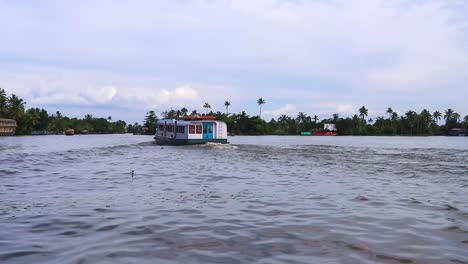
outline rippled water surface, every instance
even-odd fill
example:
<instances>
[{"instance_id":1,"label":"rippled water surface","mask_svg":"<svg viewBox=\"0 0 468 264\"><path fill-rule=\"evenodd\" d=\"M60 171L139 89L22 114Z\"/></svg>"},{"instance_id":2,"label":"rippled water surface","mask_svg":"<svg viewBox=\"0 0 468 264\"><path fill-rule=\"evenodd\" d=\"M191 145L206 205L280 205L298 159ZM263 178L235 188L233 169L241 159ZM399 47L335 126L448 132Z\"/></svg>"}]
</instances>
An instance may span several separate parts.
<instances>
[{"instance_id":1,"label":"rippled water surface","mask_svg":"<svg viewBox=\"0 0 468 264\"><path fill-rule=\"evenodd\" d=\"M88 135L68 137L62 136L0 137L0 263L394 263L468 263L468 138L448 137L231 137L231 145L164 147L154 145L151 137L126 135Z\"/></svg>"}]
</instances>

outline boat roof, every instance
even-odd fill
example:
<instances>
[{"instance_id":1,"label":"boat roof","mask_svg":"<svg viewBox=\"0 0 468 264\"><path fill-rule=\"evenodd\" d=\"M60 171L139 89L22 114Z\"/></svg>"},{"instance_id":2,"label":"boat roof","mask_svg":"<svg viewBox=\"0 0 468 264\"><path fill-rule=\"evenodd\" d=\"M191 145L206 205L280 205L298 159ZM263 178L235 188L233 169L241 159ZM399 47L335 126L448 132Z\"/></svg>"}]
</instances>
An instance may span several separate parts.
<instances>
[{"instance_id":1,"label":"boat roof","mask_svg":"<svg viewBox=\"0 0 468 264\"><path fill-rule=\"evenodd\" d=\"M15 122L16 124L16 121L14 119L0 118L0 121L6 122L5 121L11 122Z\"/></svg>"},{"instance_id":2,"label":"boat roof","mask_svg":"<svg viewBox=\"0 0 468 264\"><path fill-rule=\"evenodd\" d=\"M177 124L183 125L184 124L190 124L191 122L186 121L182 120L172 119L162 119L157 121L158 124L164 124L165 122L168 123L175 123L177 120Z\"/></svg>"},{"instance_id":3,"label":"boat roof","mask_svg":"<svg viewBox=\"0 0 468 264\"><path fill-rule=\"evenodd\" d=\"M177 124L182 125L197 124L209 121L210 122L217 122L226 123L223 121L210 119L190 120L172 119L161 119L157 121L157 124L164 124L165 122L171 124L177 122Z\"/></svg>"}]
</instances>

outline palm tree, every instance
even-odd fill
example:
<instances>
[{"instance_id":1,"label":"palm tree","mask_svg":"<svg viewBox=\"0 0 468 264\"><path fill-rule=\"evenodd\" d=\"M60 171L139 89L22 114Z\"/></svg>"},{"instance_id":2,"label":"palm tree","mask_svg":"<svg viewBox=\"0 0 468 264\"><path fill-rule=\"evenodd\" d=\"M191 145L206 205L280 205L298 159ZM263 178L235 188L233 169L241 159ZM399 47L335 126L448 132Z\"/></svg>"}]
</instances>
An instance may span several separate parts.
<instances>
[{"instance_id":1,"label":"palm tree","mask_svg":"<svg viewBox=\"0 0 468 264\"><path fill-rule=\"evenodd\" d=\"M442 115L439 111L435 111L432 116L433 118L433 120L436 124L437 122L437 121L441 120Z\"/></svg>"},{"instance_id":2,"label":"palm tree","mask_svg":"<svg viewBox=\"0 0 468 264\"><path fill-rule=\"evenodd\" d=\"M22 116L24 113L24 107L26 103L22 99L17 96L13 94L8 99L9 112L10 116L10 117L18 121Z\"/></svg>"},{"instance_id":3,"label":"palm tree","mask_svg":"<svg viewBox=\"0 0 468 264\"><path fill-rule=\"evenodd\" d=\"M338 121L339 117L340 116L336 113L332 115L334 123L335 122L336 123Z\"/></svg>"},{"instance_id":4,"label":"palm tree","mask_svg":"<svg viewBox=\"0 0 468 264\"><path fill-rule=\"evenodd\" d=\"M297 117L296 119L298 123L304 123L307 117L303 112L299 112Z\"/></svg>"},{"instance_id":5,"label":"palm tree","mask_svg":"<svg viewBox=\"0 0 468 264\"><path fill-rule=\"evenodd\" d=\"M62 121L63 116L60 111L56 111L55 120L54 118L54 123L55 131L63 131L65 129L63 119Z\"/></svg>"},{"instance_id":6,"label":"palm tree","mask_svg":"<svg viewBox=\"0 0 468 264\"><path fill-rule=\"evenodd\" d=\"M389 119L391 117L393 113L393 109L390 107L389 106L386 112L389 116Z\"/></svg>"},{"instance_id":7,"label":"palm tree","mask_svg":"<svg viewBox=\"0 0 468 264\"><path fill-rule=\"evenodd\" d=\"M390 127L393 127L393 122L392 117L394 112L392 108L390 107L389 106L386 112L389 116L390 123Z\"/></svg>"},{"instance_id":8,"label":"palm tree","mask_svg":"<svg viewBox=\"0 0 468 264\"><path fill-rule=\"evenodd\" d=\"M394 126L394 122L397 121L398 117L398 113L394 111L393 111L390 118L390 125L393 131L393 133L396 133L396 126Z\"/></svg>"},{"instance_id":9,"label":"palm tree","mask_svg":"<svg viewBox=\"0 0 468 264\"><path fill-rule=\"evenodd\" d=\"M466 115L463 120L464 120L465 124L468 124L468 115Z\"/></svg>"},{"instance_id":10,"label":"palm tree","mask_svg":"<svg viewBox=\"0 0 468 264\"><path fill-rule=\"evenodd\" d=\"M193 110L190 115L191 116L198 116L199 115L197 111L198 110Z\"/></svg>"},{"instance_id":11,"label":"palm tree","mask_svg":"<svg viewBox=\"0 0 468 264\"><path fill-rule=\"evenodd\" d=\"M461 118L460 114L459 114L456 112L455 111L452 115L452 119L456 121L457 122L461 121L460 120L460 116Z\"/></svg>"},{"instance_id":12,"label":"palm tree","mask_svg":"<svg viewBox=\"0 0 468 264\"><path fill-rule=\"evenodd\" d=\"M110 121L112 120L112 117L110 116L108 116L107 120Z\"/></svg>"},{"instance_id":13,"label":"palm tree","mask_svg":"<svg viewBox=\"0 0 468 264\"><path fill-rule=\"evenodd\" d=\"M226 114L228 114L228 109L231 104L229 101L225 101L224 105L226 109Z\"/></svg>"},{"instance_id":14,"label":"palm tree","mask_svg":"<svg viewBox=\"0 0 468 264\"><path fill-rule=\"evenodd\" d=\"M40 123L41 119L40 112L39 108L31 108L27 110L26 113L28 117L28 122L31 127L35 130L36 128Z\"/></svg>"},{"instance_id":15,"label":"palm tree","mask_svg":"<svg viewBox=\"0 0 468 264\"><path fill-rule=\"evenodd\" d=\"M447 122L448 120L449 122L450 118L451 120L454 112L454 110L453 110L449 108L449 109L446 110L444 116L444 118Z\"/></svg>"},{"instance_id":16,"label":"palm tree","mask_svg":"<svg viewBox=\"0 0 468 264\"><path fill-rule=\"evenodd\" d=\"M432 115L430 113L427 109L423 109L420 115L421 115L422 118L425 124L429 124L430 123L432 119Z\"/></svg>"},{"instance_id":17,"label":"palm tree","mask_svg":"<svg viewBox=\"0 0 468 264\"><path fill-rule=\"evenodd\" d=\"M288 129L288 116L287 116L283 114L278 118L278 122L282 128L287 129Z\"/></svg>"},{"instance_id":18,"label":"palm tree","mask_svg":"<svg viewBox=\"0 0 468 264\"><path fill-rule=\"evenodd\" d=\"M406 112L405 114L410 126L411 130L411 136L413 133L413 129L415 120L417 116L417 113L413 111L409 110L411 111Z\"/></svg>"},{"instance_id":19,"label":"palm tree","mask_svg":"<svg viewBox=\"0 0 468 264\"><path fill-rule=\"evenodd\" d=\"M432 116L430 112L426 109L423 109L420 114L419 116L420 121L423 121L421 122L417 122L419 123L419 127L422 128L422 132L425 133L429 133L429 125L431 124L432 120Z\"/></svg>"},{"instance_id":20,"label":"palm tree","mask_svg":"<svg viewBox=\"0 0 468 264\"><path fill-rule=\"evenodd\" d=\"M208 109L211 109L211 105L207 102L203 105L203 109L204 107L206 110L206 114L208 114Z\"/></svg>"},{"instance_id":21,"label":"palm tree","mask_svg":"<svg viewBox=\"0 0 468 264\"><path fill-rule=\"evenodd\" d=\"M316 124L319 119L317 115L313 115L315 116L312 118L314 120L314 124Z\"/></svg>"},{"instance_id":22,"label":"palm tree","mask_svg":"<svg viewBox=\"0 0 468 264\"><path fill-rule=\"evenodd\" d=\"M368 109L365 108L365 106L362 106L359 110L360 115L359 116L364 122L365 118L366 117L368 116Z\"/></svg>"},{"instance_id":23,"label":"palm tree","mask_svg":"<svg viewBox=\"0 0 468 264\"><path fill-rule=\"evenodd\" d=\"M374 126L378 126L382 131L385 125L385 121L384 117L377 117Z\"/></svg>"},{"instance_id":24,"label":"palm tree","mask_svg":"<svg viewBox=\"0 0 468 264\"><path fill-rule=\"evenodd\" d=\"M6 93L4 89L0 88L0 117L1 117L7 113L7 98Z\"/></svg>"},{"instance_id":25,"label":"palm tree","mask_svg":"<svg viewBox=\"0 0 468 264\"><path fill-rule=\"evenodd\" d=\"M296 120L299 125L300 130L303 131L305 126L304 126L307 119L307 115L302 112L299 112L298 116L297 116Z\"/></svg>"},{"instance_id":26,"label":"palm tree","mask_svg":"<svg viewBox=\"0 0 468 264\"><path fill-rule=\"evenodd\" d=\"M258 104L260 108L259 116L261 119L262 109L262 105L266 104L266 102L263 98L259 98L257 101L257 105Z\"/></svg>"},{"instance_id":27,"label":"palm tree","mask_svg":"<svg viewBox=\"0 0 468 264\"><path fill-rule=\"evenodd\" d=\"M187 116L188 112L188 109L185 107L184 107L180 110L183 116Z\"/></svg>"}]
</instances>

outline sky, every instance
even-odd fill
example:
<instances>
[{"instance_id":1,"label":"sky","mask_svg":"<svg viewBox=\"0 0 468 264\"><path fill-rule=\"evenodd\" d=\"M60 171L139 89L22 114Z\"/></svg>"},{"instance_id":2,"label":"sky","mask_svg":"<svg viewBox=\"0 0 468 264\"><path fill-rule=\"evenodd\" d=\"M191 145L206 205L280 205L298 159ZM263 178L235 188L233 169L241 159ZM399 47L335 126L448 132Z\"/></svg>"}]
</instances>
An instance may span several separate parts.
<instances>
[{"instance_id":1,"label":"sky","mask_svg":"<svg viewBox=\"0 0 468 264\"><path fill-rule=\"evenodd\" d=\"M52 112L59 111L68 116L82 117L86 114L140 123L148 110L161 111L185 107L203 112L203 103L208 102L214 111L225 111L224 102L231 101L229 112L245 111L252 116L260 112L256 100L261 97L266 100L262 115L264 119L275 118L282 114L295 115L299 112L326 118L337 112L341 116L352 116L363 104L368 108L370 117L384 115L388 106L400 113L410 110L421 111L424 107L431 111L453 108L463 116L468 114L468 1L459 0L205 0L63 0L0 0L0 87L23 98L29 107L40 107Z\"/></svg>"}]
</instances>

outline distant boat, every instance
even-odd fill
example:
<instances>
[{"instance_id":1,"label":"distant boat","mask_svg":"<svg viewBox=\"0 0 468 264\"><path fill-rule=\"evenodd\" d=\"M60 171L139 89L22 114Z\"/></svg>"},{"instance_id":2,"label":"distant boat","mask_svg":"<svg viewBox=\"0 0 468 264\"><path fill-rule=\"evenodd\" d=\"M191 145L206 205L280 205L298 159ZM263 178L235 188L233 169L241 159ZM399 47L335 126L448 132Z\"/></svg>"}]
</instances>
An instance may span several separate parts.
<instances>
[{"instance_id":1,"label":"distant boat","mask_svg":"<svg viewBox=\"0 0 468 264\"><path fill-rule=\"evenodd\" d=\"M337 132L336 125L334 124L324 124L324 128L323 129L315 130L311 132L307 131L305 132L301 132L301 136L337 136Z\"/></svg>"},{"instance_id":2,"label":"distant boat","mask_svg":"<svg viewBox=\"0 0 468 264\"><path fill-rule=\"evenodd\" d=\"M0 136L10 136L15 135L15 133L17 125L16 121L12 119L6 119L0 118Z\"/></svg>"},{"instance_id":3,"label":"distant boat","mask_svg":"<svg viewBox=\"0 0 468 264\"><path fill-rule=\"evenodd\" d=\"M73 136L75 133L74 129L68 129L64 131L66 136Z\"/></svg>"},{"instance_id":4,"label":"distant boat","mask_svg":"<svg viewBox=\"0 0 468 264\"><path fill-rule=\"evenodd\" d=\"M201 116L197 117L187 116L182 120L168 119L158 120L155 136L156 143L160 145L181 145L204 144L211 142L214 143L228 143L227 138L227 126L225 122L217 120L214 116Z\"/></svg>"},{"instance_id":5,"label":"distant boat","mask_svg":"<svg viewBox=\"0 0 468 264\"><path fill-rule=\"evenodd\" d=\"M449 133L450 136L468 136L468 129L456 128L454 128L450 130Z\"/></svg>"}]
</instances>

